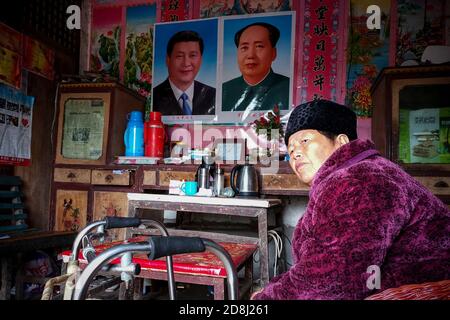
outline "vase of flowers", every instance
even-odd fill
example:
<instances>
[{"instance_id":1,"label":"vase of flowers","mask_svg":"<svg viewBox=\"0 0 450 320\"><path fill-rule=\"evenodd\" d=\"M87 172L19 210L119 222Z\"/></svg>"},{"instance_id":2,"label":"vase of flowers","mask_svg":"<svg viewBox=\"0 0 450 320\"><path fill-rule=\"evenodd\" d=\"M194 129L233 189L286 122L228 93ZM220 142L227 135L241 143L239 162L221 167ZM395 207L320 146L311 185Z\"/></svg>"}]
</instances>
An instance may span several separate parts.
<instances>
[{"instance_id":1,"label":"vase of flowers","mask_svg":"<svg viewBox=\"0 0 450 320\"><path fill-rule=\"evenodd\" d=\"M284 138L284 132L283 125L281 121L279 108L275 104L274 110L270 111L253 122L252 124L258 137L259 156L266 156L270 157L276 153L279 149L279 145L280 139Z\"/></svg>"}]
</instances>

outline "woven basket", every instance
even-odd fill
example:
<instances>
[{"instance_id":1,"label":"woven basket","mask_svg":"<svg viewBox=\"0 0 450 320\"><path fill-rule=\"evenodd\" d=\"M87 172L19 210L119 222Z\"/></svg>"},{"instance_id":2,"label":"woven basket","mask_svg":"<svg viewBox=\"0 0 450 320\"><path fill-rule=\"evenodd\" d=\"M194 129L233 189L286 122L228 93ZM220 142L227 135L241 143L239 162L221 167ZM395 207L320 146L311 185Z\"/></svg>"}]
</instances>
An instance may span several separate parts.
<instances>
[{"instance_id":1,"label":"woven basket","mask_svg":"<svg viewBox=\"0 0 450 320\"><path fill-rule=\"evenodd\" d=\"M379 293L370 296L365 299L368 300L450 300L450 280L442 280L444 281L421 283L423 284L414 284L399 286L401 287L387 289Z\"/></svg>"}]
</instances>

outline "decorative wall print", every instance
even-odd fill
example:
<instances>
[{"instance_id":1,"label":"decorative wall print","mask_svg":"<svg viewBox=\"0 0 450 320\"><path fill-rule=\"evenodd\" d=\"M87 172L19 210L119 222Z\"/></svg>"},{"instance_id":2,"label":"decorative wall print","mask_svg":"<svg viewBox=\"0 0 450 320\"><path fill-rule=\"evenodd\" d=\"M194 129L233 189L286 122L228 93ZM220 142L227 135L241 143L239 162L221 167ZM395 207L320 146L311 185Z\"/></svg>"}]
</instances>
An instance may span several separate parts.
<instances>
[{"instance_id":1,"label":"decorative wall print","mask_svg":"<svg viewBox=\"0 0 450 320\"><path fill-rule=\"evenodd\" d=\"M42 43L29 37L24 36L24 44L23 63L23 67L29 71L33 72L50 80L53 80L54 76L54 69L55 51Z\"/></svg>"},{"instance_id":2,"label":"decorative wall print","mask_svg":"<svg viewBox=\"0 0 450 320\"><path fill-rule=\"evenodd\" d=\"M96 191L94 194L94 200L93 221L97 221L101 220L107 216L112 217L126 217L128 214L128 200L126 192L104 192ZM104 242L118 241L116 240L125 240L125 233L126 229L122 228L115 229L109 230Z\"/></svg>"},{"instance_id":3,"label":"decorative wall print","mask_svg":"<svg viewBox=\"0 0 450 320\"><path fill-rule=\"evenodd\" d=\"M56 191L56 209L54 227L54 231L79 231L86 226L87 218L88 191L68 190L60 189Z\"/></svg>"},{"instance_id":4,"label":"decorative wall print","mask_svg":"<svg viewBox=\"0 0 450 320\"><path fill-rule=\"evenodd\" d=\"M241 1L231 0L218 1L210 0L200 0L200 18L214 17L230 15L245 14L265 13L283 11L288 11L292 10L292 0L239 0Z\"/></svg>"},{"instance_id":5,"label":"decorative wall print","mask_svg":"<svg viewBox=\"0 0 450 320\"><path fill-rule=\"evenodd\" d=\"M188 20L189 18L190 9L189 0L161 0L161 22L179 21Z\"/></svg>"},{"instance_id":6,"label":"decorative wall print","mask_svg":"<svg viewBox=\"0 0 450 320\"><path fill-rule=\"evenodd\" d=\"M217 19L202 19L183 22L163 23L157 23L154 28L155 32L153 79L152 110L161 112L163 116L163 123L193 122L195 120L210 121L214 119L217 102L216 97L217 67L217 54L218 50L217 36L218 24ZM184 91L186 98L186 107L190 110L183 110L180 104L181 95ZM169 56L167 55L168 45L171 38L175 43ZM189 39L195 41L180 41L183 39ZM203 41L203 54L200 45ZM170 81L172 81L175 91L172 87Z\"/></svg>"},{"instance_id":7,"label":"decorative wall print","mask_svg":"<svg viewBox=\"0 0 450 320\"><path fill-rule=\"evenodd\" d=\"M26 72L22 72L22 62L23 38L22 34L7 26L1 23L0 24L0 83L5 83L18 89L23 88L22 81Z\"/></svg>"},{"instance_id":8,"label":"decorative wall print","mask_svg":"<svg viewBox=\"0 0 450 320\"><path fill-rule=\"evenodd\" d=\"M19 54L4 47L0 46L0 83L4 83L19 89L21 85L21 57Z\"/></svg>"},{"instance_id":9,"label":"decorative wall print","mask_svg":"<svg viewBox=\"0 0 450 320\"><path fill-rule=\"evenodd\" d=\"M153 26L156 20L156 3L150 5L146 5L127 8L126 21L126 44L124 70L124 81L127 86L135 90L141 95L145 97L149 97L151 93L152 73L152 68L153 58L152 54L153 42Z\"/></svg>"},{"instance_id":10,"label":"decorative wall print","mask_svg":"<svg viewBox=\"0 0 450 320\"><path fill-rule=\"evenodd\" d=\"M299 50L299 59L301 59L303 68L301 74L301 79L298 84L302 89L301 91L300 104L315 99L322 98L336 101L340 100L339 93L341 89L338 83L338 57L340 53L344 48L340 46L339 39L344 38L344 31L339 30L339 22L344 10L342 6L342 1L332 0L317 1L305 0L304 23L300 28L300 32L303 36L303 50Z\"/></svg>"},{"instance_id":11,"label":"decorative wall print","mask_svg":"<svg viewBox=\"0 0 450 320\"><path fill-rule=\"evenodd\" d=\"M120 43L122 16L122 7L96 7L93 9L92 20L91 49L90 52L90 71L102 73L106 73L113 77L119 78Z\"/></svg>"},{"instance_id":12,"label":"decorative wall print","mask_svg":"<svg viewBox=\"0 0 450 320\"><path fill-rule=\"evenodd\" d=\"M22 53L22 34L16 31L1 23L0 24L0 46L20 54Z\"/></svg>"},{"instance_id":13,"label":"decorative wall print","mask_svg":"<svg viewBox=\"0 0 450 320\"><path fill-rule=\"evenodd\" d=\"M31 145L32 123L32 111L34 103L34 97L28 96L17 90L0 84L0 135L2 138L0 141L0 163L4 164L23 165L29 165L31 157Z\"/></svg>"},{"instance_id":14,"label":"decorative wall print","mask_svg":"<svg viewBox=\"0 0 450 320\"><path fill-rule=\"evenodd\" d=\"M412 65L417 64L421 61L422 54L426 47L430 45L444 45L445 37L444 33L445 29L445 6L448 1L442 0L398 0L397 8L398 12L397 44L396 57L396 65Z\"/></svg>"},{"instance_id":15,"label":"decorative wall print","mask_svg":"<svg viewBox=\"0 0 450 320\"><path fill-rule=\"evenodd\" d=\"M368 30L366 23L368 16L366 13L367 3L355 0L351 0L350 10L351 16L351 25L349 31L348 51L347 94L346 98L347 105L351 106L359 117L371 117L373 106L370 92L370 88L379 71L389 65L390 58L389 54L391 34L390 34L391 18L389 14L391 7L391 0L382 0L372 1L371 3L379 6L382 13L380 30Z\"/></svg>"}]
</instances>

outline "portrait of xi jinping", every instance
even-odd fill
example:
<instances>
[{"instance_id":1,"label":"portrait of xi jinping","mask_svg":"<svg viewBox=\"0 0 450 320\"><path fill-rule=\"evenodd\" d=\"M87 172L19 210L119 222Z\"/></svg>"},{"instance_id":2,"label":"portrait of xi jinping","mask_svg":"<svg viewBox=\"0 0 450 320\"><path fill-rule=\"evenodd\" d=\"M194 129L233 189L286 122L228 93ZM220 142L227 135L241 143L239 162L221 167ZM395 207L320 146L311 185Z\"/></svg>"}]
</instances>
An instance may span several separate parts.
<instances>
[{"instance_id":1,"label":"portrait of xi jinping","mask_svg":"<svg viewBox=\"0 0 450 320\"><path fill-rule=\"evenodd\" d=\"M165 116L188 115L215 115L215 97L216 93L215 82L216 45L211 45L216 38L207 37L214 34L207 32L203 21L197 21L186 23L167 23L155 27L155 68L154 72L155 86L153 90L153 111L159 111Z\"/></svg>"}]
</instances>

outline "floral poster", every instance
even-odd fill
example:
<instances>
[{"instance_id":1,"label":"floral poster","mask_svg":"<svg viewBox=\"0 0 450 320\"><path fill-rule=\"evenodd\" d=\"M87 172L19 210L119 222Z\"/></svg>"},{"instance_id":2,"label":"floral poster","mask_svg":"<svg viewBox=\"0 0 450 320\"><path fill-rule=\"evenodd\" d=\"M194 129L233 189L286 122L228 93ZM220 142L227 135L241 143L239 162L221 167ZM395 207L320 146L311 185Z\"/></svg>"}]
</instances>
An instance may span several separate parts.
<instances>
[{"instance_id":1,"label":"floral poster","mask_svg":"<svg viewBox=\"0 0 450 320\"><path fill-rule=\"evenodd\" d=\"M119 78L120 44L122 13L122 7L97 7L93 9L92 22L91 47L90 52L90 70L94 72L106 73L113 77Z\"/></svg>"},{"instance_id":2,"label":"floral poster","mask_svg":"<svg viewBox=\"0 0 450 320\"><path fill-rule=\"evenodd\" d=\"M420 63L423 52L426 47L430 45L444 45L445 35L445 6L448 1L442 0L398 0L397 8L398 12L397 44L396 57L396 65L412 65Z\"/></svg>"},{"instance_id":3,"label":"floral poster","mask_svg":"<svg viewBox=\"0 0 450 320\"><path fill-rule=\"evenodd\" d=\"M54 77L54 69L55 51L42 43L29 37L24 36L24 44L23 63L23 67L28 70L39 75L44 77L52 81Z\"/></svg>"},{"instance_id":4,"label":"floral poster","mask_svg":"<svg viewBox=\"0 0 450 320\"><path fill-rule=\"evenodd\" d=\"M369 30L366 23L368 18L366 11L368 3L359 1L351 0L351 24L349 32L348 52L347 61L348 65L347 92L347 103L355 112L360 117L371 117L373 106L370 92L370 88L379 71L385 67L389 66L390 34L390 17L389 13L391 8L391 0L379 0L369 2L380 7L382 13L380 30Z\"/></svg>"},{"instance_id":5,"label":"floral poster","mask_svg":"<svg viewBox=\"0 0 450 320\"><path fill-rule=\"evenodd\" d=\"M20 88L21 82L21 58L19 54L8 49L4 47L0 46L0 83L4 83L12 86L16 88Z\"/></svg>"},{"instance_id":6,"label":"floral poster","mask_svg":"<svg viewBox=\"0 0 450 320\"><path fill-rule=\"evenodd\" d=\"M216 17L221 16L229 15L246 14L265 13L283 11L288 11L292 10L292 0L250 0L244 1L226 0L222 1L208 0L200 0L200 18Z\"/></svg>"},{"instance_id":7,"label":"floral poster","mask_svg":"<svg viewBox=\"0 0 450 320\"><path fill-rule=\"evenodd\" d=\"M155 4L132 7L127 8L126 21L126 45L124 71L124 81L126 85L136 91L141 95L148 98L151 92L153 55L152 57L153 39L153 25L156 20L156 2Z\"/></svg>"}]
</instances>

